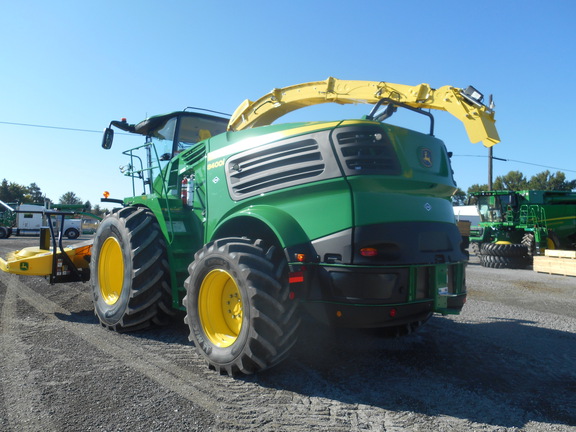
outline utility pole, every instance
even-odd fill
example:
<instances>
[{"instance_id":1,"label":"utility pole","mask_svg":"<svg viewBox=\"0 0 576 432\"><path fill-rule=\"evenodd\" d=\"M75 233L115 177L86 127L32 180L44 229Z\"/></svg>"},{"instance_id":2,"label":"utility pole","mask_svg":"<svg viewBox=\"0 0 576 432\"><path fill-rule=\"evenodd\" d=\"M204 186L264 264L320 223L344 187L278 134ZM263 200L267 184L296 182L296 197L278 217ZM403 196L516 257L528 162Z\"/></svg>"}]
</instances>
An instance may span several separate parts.
<instances>
[{"instance_id":1,"label":"utility pole","mask_svg":"<svg viewBox=\"0 0 576 432\"><path fill-rule=\"evenodd\" d=\"M495 157L493 155L493 147L489 147L488 164L488 189L490 192L493 188L493 184L492 180L493 176L493 161L494 159L502 161L508 161L507 159Z\"/></svg>"},{"instance_id":2,"label":"utility pole","mask_svg":"<svg viewBox=\"0 0 576 432\"><path fill-rule=\"evenodd\" d=\"M492 182L493 174L493 148L489 146L488 165L488 190L491 191L493 186Z\"/></svg>"}]
</instances>

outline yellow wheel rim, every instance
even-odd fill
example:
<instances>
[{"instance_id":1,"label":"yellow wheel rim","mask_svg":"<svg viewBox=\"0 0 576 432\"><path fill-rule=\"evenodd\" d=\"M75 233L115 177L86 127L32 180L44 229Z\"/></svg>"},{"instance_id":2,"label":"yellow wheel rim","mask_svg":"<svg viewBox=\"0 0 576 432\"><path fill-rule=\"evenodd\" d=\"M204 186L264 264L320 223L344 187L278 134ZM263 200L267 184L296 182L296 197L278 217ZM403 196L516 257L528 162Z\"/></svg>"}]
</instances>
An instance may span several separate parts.
<instances>
[{"instance_id":1,"label":"yellow wheel rim","mask_svg":"<svg viewBox=\"0 0 576 432\"><path fill-rule=\"evenodd\" d=\"M204 331L209 340L215 345L222 348L231 346L237 339L241 329L243 320L242 299L240 291L234 279L228 272L219 269L210 271L204 279L200 288L198 304L200 321Z\"/></svg>"},{"instance_id":2,"label":"yellow wheel rim","mask_svg":"<svg viewBox=\"0 0 576 432\"><path fill-rule=\"evenodd\" d=\"M124 270L124 263L122 255L122 251L119 241L114 237L108 237L104 242L100 251L100 255L98 265L98 279L100 288L100 292L105 303L109 305L114 305L120 297L123 288Z\"/></svg>"},{"instance_id":3,"label":"yellow wheel rim","mask_svg":"<svg viewBox=\"0 0 576 432\"><path fill-rule=\"evenodd\" d=\"M556 249L556 247L554 242L549 236L546 240L547 244L547 249Z\"/></svg>"}]
</instances>

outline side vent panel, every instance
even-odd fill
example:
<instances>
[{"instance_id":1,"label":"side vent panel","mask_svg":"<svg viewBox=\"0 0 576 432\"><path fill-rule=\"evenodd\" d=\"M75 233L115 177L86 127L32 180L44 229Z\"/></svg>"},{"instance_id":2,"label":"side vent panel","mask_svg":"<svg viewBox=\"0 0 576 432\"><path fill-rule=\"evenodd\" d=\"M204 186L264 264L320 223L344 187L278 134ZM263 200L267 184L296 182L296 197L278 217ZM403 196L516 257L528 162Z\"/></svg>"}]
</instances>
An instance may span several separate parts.
<instances>
[{"instance_id":1,"label":"side vent panel","mask_svg":"<svg viewBox=\"0 0 576 432\"><path fill-rule=\"evenodd\" d=\"M194 164L204 157L206 154L206 147L203 143L202 145L196 145L188 149L186 153L182 155L183 166L189 166Z\"/></svg>"},{"instance_id":2,"label":"side vent panel","mask_svg":"<svg viewBox=\"0 0 576 432\"><path fill-rule=\"evenodd\" d=\"M323 176L326 166L317 140L308 136L308 138L278 142L239 154L232 157L227 161L226 170L228 176L230 192L233 199L242 199L263 193L313 181L318 180Z\"/></svg>"}]
</instances>

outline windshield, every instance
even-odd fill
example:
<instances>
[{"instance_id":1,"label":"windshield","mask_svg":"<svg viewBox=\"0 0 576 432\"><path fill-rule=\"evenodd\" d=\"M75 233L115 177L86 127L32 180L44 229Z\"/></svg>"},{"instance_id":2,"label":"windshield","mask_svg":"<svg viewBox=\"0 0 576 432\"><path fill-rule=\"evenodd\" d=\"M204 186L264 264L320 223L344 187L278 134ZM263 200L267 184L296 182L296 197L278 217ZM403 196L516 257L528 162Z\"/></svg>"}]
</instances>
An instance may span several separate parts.
<instances>
[{"instance_id":1,"label":"windshield","mask_svg":"<svg viewBox=\"0 0 576 432\"><path fill-rule=\"evenodd\" d=\"M213 119L193 116L182 116L180 122L177 147L177 152L181 151L201 141L224 132L226 131L227 121Z\"/></svg>"},{"instance_id":2,"label":"windshield","mask_svg":"<svg viewBox=\"0 0 576 432\"><path fill-rule=\"evenodd\" d=\"M516 204L512 194L506 195L478 196L477 208L482 222L503 222L503 217L509 208L513 208Z\"/></svg>"},{"instance_id":3,"label":"windshield","mask_svg":"<svg viewBox=\"0 0 576 432\"><path fill-rule=\"evenodd\" d=\"M155 128L148 132L153 141L156 146L156 150L161 160L169 160L176 154L190 147L199 142L226 131L227 123L226 119L192 113L182 113L178 116L174 116L167 118Z\"/></svg>"},{"instance_id":4,"label":"windshield","mask_svg":"<svg viewBox=\"0 0 576 432\"><path fill-rule=\"evenodd\" d=\"M227 120L219 118L205 116L192 113L183 113L183 114L169 118L157 129L150 131L150 138L155 147L159 160L157 164L152 163L152 165L163 169L172 157L199 142L226 131Z\"/></svg>"}]
</instances>

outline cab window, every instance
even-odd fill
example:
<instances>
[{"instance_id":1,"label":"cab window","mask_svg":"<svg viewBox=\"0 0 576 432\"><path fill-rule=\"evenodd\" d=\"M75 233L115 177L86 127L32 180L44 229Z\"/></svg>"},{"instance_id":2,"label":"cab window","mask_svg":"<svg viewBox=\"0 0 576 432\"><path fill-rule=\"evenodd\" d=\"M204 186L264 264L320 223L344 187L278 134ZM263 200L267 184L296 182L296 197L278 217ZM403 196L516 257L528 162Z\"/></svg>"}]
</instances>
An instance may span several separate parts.
<instances>
[{"instance_id":1,"label":"cab window","mask_svg":"<svg viewBox=\"0 0 576 432\"><path fill-rule=\"evenodd\" d=\"M211 119L193 116L182 116L180 122L178 138L177 152L184 150L199 142L226 131L227 121L216 121Z\"/></svg>"},{"instance_id":2,"label":"cab window","mask_svg":"<svg viewBox=\"0 0 576 432\"><path fill-rule=\"evenodd\" d=\"M174 138L177 122L177 118L175 117L168 120L163 127L153 132L151 137L156 149L157 154L161 161L166 161L171 159L172 155L172 151Z\"/></svg>"}]
</instances>

